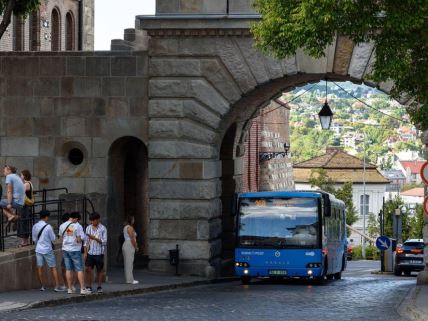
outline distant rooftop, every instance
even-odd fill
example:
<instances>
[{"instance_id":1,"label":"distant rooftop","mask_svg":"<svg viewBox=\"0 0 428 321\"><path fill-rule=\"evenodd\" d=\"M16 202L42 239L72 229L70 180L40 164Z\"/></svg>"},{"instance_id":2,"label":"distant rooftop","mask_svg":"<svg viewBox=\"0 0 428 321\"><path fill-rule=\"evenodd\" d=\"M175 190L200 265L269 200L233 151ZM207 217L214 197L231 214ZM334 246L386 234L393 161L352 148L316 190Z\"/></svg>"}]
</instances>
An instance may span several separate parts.
<instances>
[{"instance_id":1,"label":"distant rooftop","mask_svg":"<svg viewBox=\"0 0 428 321\"><path fill-rule=\"evenodd\" d=\"M413 188L404 192L401 192L400 195L403 196L409 196L420 197L424 197L424 188L420 187L416 187L418 188Z\"/></svg>"},{"instance_id":2,"label":"distant rooftop","mask_svg":"<svg viewBox=\"0 0 428 321\"><path fill-rule=\"evenodd\" d=\"M374 164L366 163L366 167L365 178L364 175L364 162L358 158L344 152L342 148L338 147L327 147L326 154L301 162L294 165L293 173L294 179L296 183L308 183L313 169L325 169L330 179L337 183L341 184L350 181L357 184L365 182L369 184L390 184L390 181L381 174Z\"/></svg>"}]
</instances>

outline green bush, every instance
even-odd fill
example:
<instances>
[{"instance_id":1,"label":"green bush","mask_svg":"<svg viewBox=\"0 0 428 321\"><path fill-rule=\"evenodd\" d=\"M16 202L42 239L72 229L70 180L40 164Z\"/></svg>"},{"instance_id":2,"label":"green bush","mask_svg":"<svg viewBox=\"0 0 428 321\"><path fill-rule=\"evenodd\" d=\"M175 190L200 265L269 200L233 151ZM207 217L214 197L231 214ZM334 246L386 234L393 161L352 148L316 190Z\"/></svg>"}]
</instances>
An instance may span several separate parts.
<instances>
[{"instance_id":1,"label":"green bush","mask_svg":"<svg viewBox=\"0 0 428 321\"><path fill-rule=\"evenodd\" d=\"M366 248L366 259L373 260L379 260L380 256L380 254L375 246L369 245L367 245ZM353 252L352 259L355 260L360 260L363 258L362 255L362 246L358 245L353 247Z\"/></svg>"}]
</instances>

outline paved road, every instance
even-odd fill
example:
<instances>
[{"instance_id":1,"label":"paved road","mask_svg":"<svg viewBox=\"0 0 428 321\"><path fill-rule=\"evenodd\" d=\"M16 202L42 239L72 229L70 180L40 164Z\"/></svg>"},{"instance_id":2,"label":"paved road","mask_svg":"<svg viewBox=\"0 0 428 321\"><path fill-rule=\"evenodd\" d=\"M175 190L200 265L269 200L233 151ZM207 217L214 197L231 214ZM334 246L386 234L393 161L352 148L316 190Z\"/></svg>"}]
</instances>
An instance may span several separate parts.
<instances>
[{"instance_id":1,"label":"paved road","mask_svg":"<svg viewBox=\"0 0 428 321\"><path fill-rule=\"evenodd\" d=\"M398 321L404 320L397 313L395 309L409 290L415 283L415 277L400 277L371 275L370 271L378 268L378 263L368 262L351 262L342 280L329 282L322 286L313 286L307 282L295 281L276 283L265 281L257 281L248 286L242 286L238 282L219 284L139 296L92 302L85 304L28 310L19 312L0 314L0 320L39 320L48 321L69 320L130 321L195 320L260 321L269 320L304 321L308 320L325 321Z\"/></svg>"}]
</instances>

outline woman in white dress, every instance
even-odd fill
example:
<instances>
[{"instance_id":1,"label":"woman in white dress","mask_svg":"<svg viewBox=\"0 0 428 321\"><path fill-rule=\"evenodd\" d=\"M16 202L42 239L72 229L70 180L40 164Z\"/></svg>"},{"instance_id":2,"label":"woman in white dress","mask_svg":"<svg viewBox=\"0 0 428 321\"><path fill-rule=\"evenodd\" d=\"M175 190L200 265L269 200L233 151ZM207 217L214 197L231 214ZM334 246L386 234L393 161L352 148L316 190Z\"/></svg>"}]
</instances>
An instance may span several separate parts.
<instances>
[{"instance_id":1,"label":"woman in white dress","mask_svg":"<svg viewBox=\"0 0 428 321\"><path fill-rule=\"evenodd\" d=\"M124 265L125 279L126 283L131 284L138 284L139 282L133 278L133 269L135 252L139 251L138 245L136 240L137 234L133 226L135 222L135 218L133 216L129 216L126 221L126 223L123 229L124 242L122 246L122 251L124 259Z\"/></svg>"}]
</instances>

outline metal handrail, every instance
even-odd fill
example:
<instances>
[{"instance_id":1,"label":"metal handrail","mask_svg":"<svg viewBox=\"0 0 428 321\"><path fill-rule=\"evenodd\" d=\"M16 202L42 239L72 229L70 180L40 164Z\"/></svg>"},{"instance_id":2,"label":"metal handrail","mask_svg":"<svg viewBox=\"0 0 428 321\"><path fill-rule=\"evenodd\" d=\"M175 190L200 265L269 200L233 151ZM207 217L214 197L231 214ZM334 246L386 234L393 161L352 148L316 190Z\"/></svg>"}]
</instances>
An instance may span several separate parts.
<instances>
[{"instance_id":1,"label":"metal handrail","mask_svg":"<svg viewBox=\"0 0 428 321\"><path fill-rule=\"evenodd\" d=\"M51 200L47 200L46 196L48 191L54 191L65 190L68 194L68 190L65 188L57 188L59 189L41 190L45 197L40 201L36 201L31 207L31 216L25 220L21 219L21 223L27 221L29 225L28 229L31 235L32 226L35 224L35 214L40 211L38 208L41 207L41 210L46 210L48 206L55 206L57 207L50 212L56 214L51 216L53 219L56 216L57 222L57 227L59 228L61 223L61 218L64 213L64 204L69 203L77 203L81 202L82 219L81 222L84 228L86 228L88 221L88 214L95 212L95 208L93 202L89 198L85 196L81 198L68 200L61 198ZM5 229L5 220L3 215L0 220L0 251L5 251L5 240L9 237L14 237L18 236L18 232L9 234ZM91 209L88 212L88 206Z\"/></svg>"}]
</instances>

